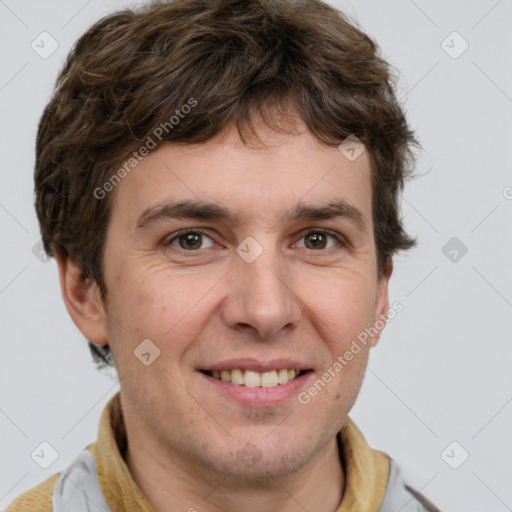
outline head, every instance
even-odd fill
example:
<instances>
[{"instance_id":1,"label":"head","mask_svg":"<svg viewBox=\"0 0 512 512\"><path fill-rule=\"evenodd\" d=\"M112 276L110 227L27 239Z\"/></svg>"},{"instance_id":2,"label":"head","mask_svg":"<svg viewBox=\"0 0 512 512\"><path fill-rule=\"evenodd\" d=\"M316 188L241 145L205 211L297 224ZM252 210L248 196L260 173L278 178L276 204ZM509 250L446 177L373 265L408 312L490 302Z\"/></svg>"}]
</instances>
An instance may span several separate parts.
<instances>
[{"instance_id":1,"label":"head","mask_svg":"<svg viewBox=\"0 0 512 512\"><path fill-rule=\"evenodd\" d=\"M263 471L284 472L299 467L333 436L345 419L360 389L370 347L377 342L381 329L308 405L288 400L265 408L217 393L210 373L228 364L255 366L269 360L301 365L303 379L312 385L348 350L360 333L388 313L387 287L394 254L415 244L404 230L399 217L399 193L413 163L412 147L418 145L393 92L393 70L379 55L375 43L337 11L320 1L217 0L179 0L152 4L137 11L126 10L101 19L78 40L61 71L53 97L43 113L38 133L35 178L36 208L46 252L57 257L65 302L73 319L88 340L96 363L116 365L127 404L142 428L155 432L170 452L229 473L234 453L249 442L268 460ZM350 136L358 138L364 151L353 161L337 147ZM144 339L152 361L147 367L134 354ZM255 468L241 465L237 470L254 474Z\"/></svg>"}]
</instances>

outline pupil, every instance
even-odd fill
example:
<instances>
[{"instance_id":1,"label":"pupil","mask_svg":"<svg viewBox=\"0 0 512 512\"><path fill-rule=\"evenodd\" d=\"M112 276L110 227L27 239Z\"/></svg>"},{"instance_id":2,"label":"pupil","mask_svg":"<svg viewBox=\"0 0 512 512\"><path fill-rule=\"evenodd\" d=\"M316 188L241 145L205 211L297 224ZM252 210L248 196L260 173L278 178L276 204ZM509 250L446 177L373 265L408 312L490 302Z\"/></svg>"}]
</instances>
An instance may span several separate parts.
<instances>
[{"instance_id":1,"label":"pupil","mask_svg":"<svg viewBox=\"0 0 512 512\"><path fill-rule=\"evenodd\" d=\"M200 235L191 233L187 233L189 234L182 235L182 241L184 238L186 246L188 247L183 247L183 244L181 244L183 249L192 248L197 248L198 245L200 245Z\"/></svg>"},{"instance_id":2,"label":"pupil","mask_svg":"<svg viewBox=\"0 0 512 512\"><path fill-rule=\"evenodd\" d=\"M313 234L309 235L309 240L317 240L312 242L314 247L319 247L317 246L322 245L322 242L325 242L325 238L324 235L320 234L316 233L318 234Z\"/></svg>"}]
</instances>

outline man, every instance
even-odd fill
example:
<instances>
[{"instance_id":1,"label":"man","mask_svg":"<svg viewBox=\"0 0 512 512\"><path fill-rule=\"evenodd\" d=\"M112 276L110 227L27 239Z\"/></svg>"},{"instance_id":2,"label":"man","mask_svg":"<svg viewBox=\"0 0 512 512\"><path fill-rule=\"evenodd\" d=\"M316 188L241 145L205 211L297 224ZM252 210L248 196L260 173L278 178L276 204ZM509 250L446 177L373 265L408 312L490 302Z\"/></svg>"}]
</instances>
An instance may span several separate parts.
<instances>
[{"instance_id":1,"label":"man","mask_svg":"<svg viewBox=\"0 0 512 512\"><path fill-rule=\"evenodd\" d=\"M375 44L334 9L316 0L179 0L116 13L99 21L80 38L60 74L56 90L40 121L36 153L36 207L46 251L57 258L64 301L71 317L87 339L98 365L115 364L121 389L102 412L98 440L81 452L70 466L17 499L8 510L69 511L240 511L405 512L438 510L405 483L394 460L370 447L348 415L361 387L370 348L376 344L387 318L397 310L387 299L394 252L413 246L398 217L398 194L413 161L411 147L417 143L394 96L388 65L378 56Z\"/></svg>"}]
</instances>

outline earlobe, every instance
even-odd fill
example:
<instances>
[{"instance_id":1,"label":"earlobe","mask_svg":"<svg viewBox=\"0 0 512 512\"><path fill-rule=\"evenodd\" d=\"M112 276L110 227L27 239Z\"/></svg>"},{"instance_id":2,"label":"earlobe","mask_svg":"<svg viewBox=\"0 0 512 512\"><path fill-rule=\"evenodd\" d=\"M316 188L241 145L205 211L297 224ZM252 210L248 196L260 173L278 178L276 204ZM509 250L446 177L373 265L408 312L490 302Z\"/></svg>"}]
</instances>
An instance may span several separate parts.
<instances>
[{"instance_id":1,"label":"earlobe","mask_svg":"<svg viewBox=\"0 0 512 512\"><path fill-rule=\"evenodd\" d=\"M388 285L393 269L392 259L388 258L386 265L386 269L382 276L379 278L373 325L373 326L378 332L372 337L371 346L372 347L376 346L380 338L381 333L385 326L388 318L389 306Z\"/></svg>"},{"instance_id":2,"label":"earlobe","mask_svg":"<svg viewBox=\"0 0 512 512\"><path fill-rule=\"evenodd\" d=\"M85 277L78 264L72 259L62 247L52 245L58 266L61 291L63 299L69 314L77 327L88 340L98 345L104 345L108 344L106 325L106 316L98 285L93 279Z\"/></svg>"}]
</instances>

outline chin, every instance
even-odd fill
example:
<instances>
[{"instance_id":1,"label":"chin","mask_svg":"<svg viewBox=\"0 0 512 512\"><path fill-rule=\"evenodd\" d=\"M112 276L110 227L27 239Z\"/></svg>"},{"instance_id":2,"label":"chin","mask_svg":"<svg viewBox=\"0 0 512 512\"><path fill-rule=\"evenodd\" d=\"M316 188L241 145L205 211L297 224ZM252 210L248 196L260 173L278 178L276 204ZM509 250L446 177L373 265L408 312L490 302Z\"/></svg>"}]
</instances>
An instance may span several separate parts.
<instances>
[{"instance_id":1,"label":"chin","mask_svg":"<svg viewBox=\"0 0 512 512\"><path fill-rule=\"evenodd\" d=\"M222 464L222 467L216 467L217 471L222 472L225 477L239 483L244 482L248 484L258 484L267 485L275 481L276 478L280 478L288 476L298 471L308 463L307 458L301 458L297 453L287 454L278 454L274 453L262 453L260 459L253 461L241 460L235 455L235 461L231 458L226 464Z\"/></svg>"},{"instance_id":2,"label":"chin","mask_svg":"<svg viewBox=\"0 0 512 512\"><path fill-rule=\"evenodd\" d=\"M243 440L236 440L232 438L224 445L213 451L209 449L201 454L196 453L201 459L198 463L214 475L223 475L224 478L240 485L245 481L248 485L261 484L268 484L278 478L289 476L299 471L310 462L314 455L314 447L310 446L306 449L302 448L293 437L288 436L288 442L284 439L277 437L271 442L263 436L260 440L246 441L246 435Z\"/></svg>"}]
</instances>

